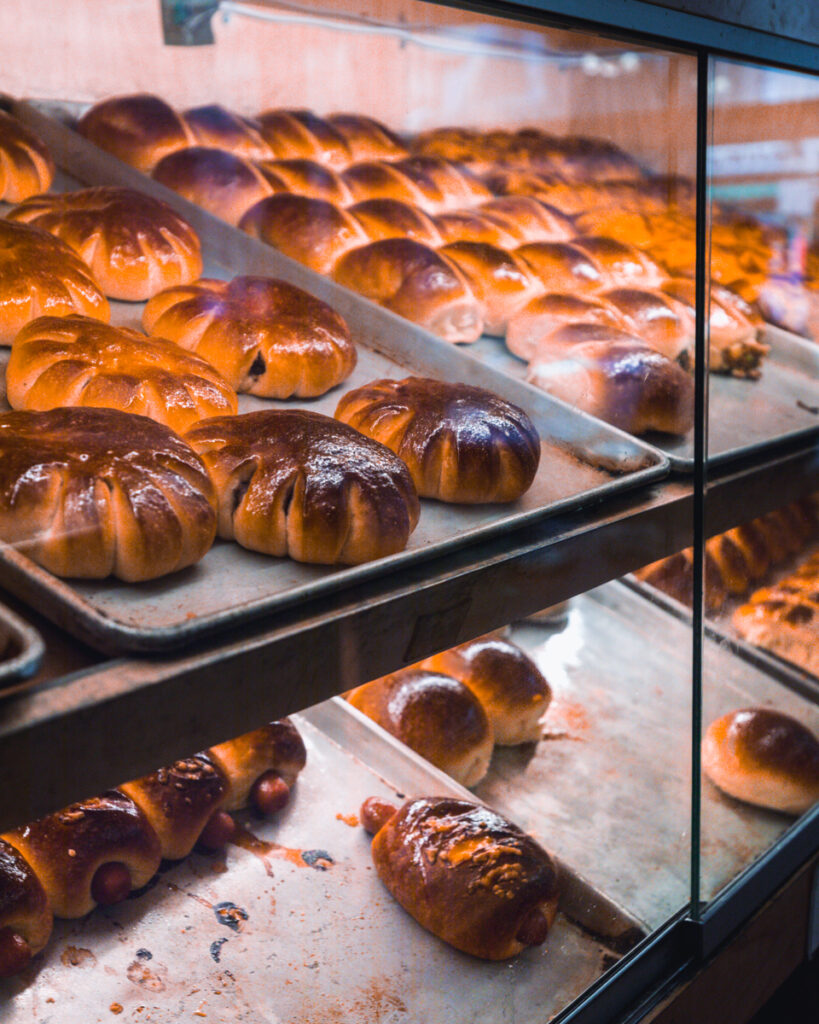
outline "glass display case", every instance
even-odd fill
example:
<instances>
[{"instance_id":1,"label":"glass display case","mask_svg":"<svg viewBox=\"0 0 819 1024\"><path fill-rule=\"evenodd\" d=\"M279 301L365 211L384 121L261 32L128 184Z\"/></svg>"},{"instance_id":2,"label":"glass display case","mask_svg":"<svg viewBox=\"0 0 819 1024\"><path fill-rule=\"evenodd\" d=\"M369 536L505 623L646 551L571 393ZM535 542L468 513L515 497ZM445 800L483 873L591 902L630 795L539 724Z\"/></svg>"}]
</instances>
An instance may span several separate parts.
<instances>
[{"instance_id":1,"label":"glass display case","mask_svg":"<svg viewBox=\"0 0 819 1024\"><path fill-rule=\"evenodd\" d=\"M819 571L819 52L811 45L644 4L597 4L580 20L560 2L512 11L386 0L365 11L344 0L173 5L137 0L116 11L89 3L53 7L55 31L43 37L46 10L13 9L15 32L0 32L2 106L23 128L0 125L0 136L21 130L40 181L23 196L5 184L3 230L40 246L47 230L85 259L100 297L89 321L35 318L89 312L34 295L4 344L0 443L0 601L16 630L0 653L0 764L10 780L0 810L0 988L4 1020L158 1019L527 1022L618 1019L702 963L819 849ZM184 844L168 846L139 793L221 775L223 788ZM90 855L71 831L90 818L89 792L151 820L148 868L104 836ZM173 446L173 480L124 475L168 459ZM20 924L19 857L33 864ZM181 491L200 487L196 515L181 509ZM264 726L289 716L301 738ZM32 274L12 253L7 275Z\"/></svg>"}]
</instances>

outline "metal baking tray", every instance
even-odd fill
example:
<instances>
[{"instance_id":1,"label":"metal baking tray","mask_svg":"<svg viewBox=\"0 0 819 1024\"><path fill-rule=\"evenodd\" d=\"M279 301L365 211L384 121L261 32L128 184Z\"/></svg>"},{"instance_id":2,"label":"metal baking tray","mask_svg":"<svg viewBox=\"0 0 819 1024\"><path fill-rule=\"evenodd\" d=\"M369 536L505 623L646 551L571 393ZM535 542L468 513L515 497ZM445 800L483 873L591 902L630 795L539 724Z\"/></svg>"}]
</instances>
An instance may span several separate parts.
<instances>
[{"instance_id":1,"label":"metal baking tray","mask_svg":"<svg viewBox=\"0 0 819 1024\"><path fill-rule=\"evenodd\" d=\"M15 693L29 685L27 681L37 672L45 651L44 643L38 631L0 602L0 697Z\"/></svg>"},{"instance_id":2,"label":"metal baking tray","mask_svg":"<svg viewBox=\"0 0 819 1024\"><path fill-rule=\"evenodd\" d=\"M66 126L21 103L13 111L39 131L62 169L56 188L76 188L78 182L132 185L166 200L193 223L203 242L206 275L228 277L243 273L269 274L290 281L331 303L348 321L359 350L359 363L349 381L318 400L281 403L241 395L240 411L282 405L305 407L332 414L342 392L379 377L401 377L413 373L485 386L526 409L544 441L541 465L531 490L515 505L455 506L423 500L421 520L405 552L356 567L311 566L252 553L232 543L218 542L198 564L171 577L139 585L57 579L8 546L0 548L0 583L81 639L108 653L160 650L181 646L214 629L235 625L304 600L445 552L514 527L594 502L667 475L670 462L655 449L497 373L461 351L313 272L222 222L91 145ZM113 322L138 327L143 304L113 303Z\"/></svg>"},{"instance_id":3,"label":"metal baking tray","mask_svg":"<svg viewBox=\"0 0 819 1024\"><path fill-rule=\"evenodd\" d=\"M395 745L383 744L330 702L295 717L309 754L289 807L275 821L242 820L248 830L243 848L231 846L226 855L193 855L162 873L151 887L123 903L76 921L58 921L46 952L20 977L0 982L4 1024L78 1024L114 1020L154 1022L213 1020L235 1024L290 1024L295 1021L328 1024L410 1024L421 1021L457 1021L461 1024L543 1024L594 982L644 932L634 920L562 864L563 896L556 921L544 947L531 947L509 962L486 962L457 952L421 928L398 906L380 882L371 863L368 838L356 821L360 804L367 796L465 795L459 787Z\"/></svg>"},{"instance_id":4,"label":"metal baking tray","mask_svg":"<svg viewBox=\"0 0 819 1024\"><path fill-rule=\"evenodd\" d=\"M735 609L749 600L752 592L740 599L729 598L718 614L709 613L704 622L704 631L706 635L752 665L756 666L805 698L819 704L819 678L804 668L791 662L774 652L745 640L734 627L731 620ZM689 607L650 584L629 576L624 581L635 592L690 626L692 613ZM791 571L790 563L784 563L775 570L772 580L781 579ZM792 563L792 569L807 556L805 552ZM771 584L760 582L754 589Z\"/></svg>"},{"instance_id":5,"label":"metal baking tray","mask_svg":"<svg viewBox=\"0 0 819 1024\"><path fill-rule=\"evenodd\" d=\"M553 700L543 719L544 739L537 744L496 748L487 775L474 790L476 797L542 837L544 844L598 889L654 930L690 898L692 679L690 626L616 581L572 599L564 628L527 625L512 626L509 636L533 657L553 689ZM710 899L779 838L794 819L779 813L745 805L721 793L706 778L702 787L701 898ZM819 733L819 708L716 642L707 641L704 652L703 725L732 709L756 705L772 706L799 719Z\"/></svg>"},{"instance_id":6,"label":"metal baking tray","mask_svg":"<svg viewBox=\"0 0 819 1024\"><path fill-rule=\"evenodd\" d=\"M819 345L767 324L761 339L772 348L763 362L761 376L755 380L732 377L722 374L709 374L708 385L709 400L708 455L710 464L717 465L738 457L757 454L784 442L819 434ZM493 369L522 381L528 387L535 387L523 381L528 365L508 351L502 339L484 336L471 347L471 351ZM686 473L694 472L694 444L692 431L681 437L651 432L644 438L668 456L674 470Z\"/></svg>"}]
</instances>

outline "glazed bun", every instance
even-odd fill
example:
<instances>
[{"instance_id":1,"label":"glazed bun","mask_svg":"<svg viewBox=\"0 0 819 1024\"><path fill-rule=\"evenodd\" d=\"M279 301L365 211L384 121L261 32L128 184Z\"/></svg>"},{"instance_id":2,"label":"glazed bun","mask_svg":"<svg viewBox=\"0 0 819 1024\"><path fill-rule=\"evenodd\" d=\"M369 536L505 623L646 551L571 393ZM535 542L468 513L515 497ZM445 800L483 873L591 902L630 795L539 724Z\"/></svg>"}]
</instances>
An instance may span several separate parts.
<instances>
[{"instance_id":1,"label":"glazed bun","mask_svg":"<svg viewBox=\"0 0 819 1024\"><path fill-rule=\"evenodd\" d=\"M354 163L375 160L398 160L408 155L408 151L399 137L383 124L375 119L357 114L337 113L326 118L327 123L343 137L350 151L351 159Z\"/></svg>"},{"instance_id":2,"label":"glazed bun","mask_svg":"<svg viewBox=\"0 0 819 1024\"><path fill-rule=\"evenodd\" d=\"M602 292L599 298L608 302L618 310L623 320L623 328L638 337L647 344L670 359L679 361L684 366L693 366L694 352L694 318L684 305L673 298L658 291L623 287Z\"/></svg>"},{"instance_id":3,"label":"glazed bun","mask_svg":"<svg viewBox=\"0 0 819 1024\"><path fill-rule=\"evenodd\" d=\"M196 425L184 438L201 455L217 488L219 515L219 535L249 549L280 557L287 555L297 561L325 564L356 564L402 551L418 521L419 502L407 467L385 447L327 416L302 410L267 410L238 416L214 418Z\"/></svg>"},{"instance_id":4,"label":"glazed bun","mask_svg":"<svg viewBox=\"0 0 819 1024\"><path fill-rule=\"evenodd\" d=\"M434 248L440 246L443 240L434 220L419 207L393 199L373 199L363 201L348 207L348 211L359 222L371 241L377 241L389 238L408 238Z\"/></svg>"},{"instance_id":5,"label":"glazed bun","mask_svg":"<svg viewBox=\"0 0 819 1024\"><path fill-rule=\"evenodd\" d=\"M77 122L77 131L91 142L141 171L148 172L167 154L194 144L195 139L180 115L159 97L145 93L110 98L95 104Z\"/></svg>"},{"instance_id":6,"label":"glazed bun","mask_svg":"<svg viewBox=\"0 0 819 1024\"><path fill-rule=\"evenodd\" d=\"M210 748L207 752L208 758L217 766L229 783L228 793L222 806L229 811L249 806L259 809L254 797L254 790L261 777L272 771L289 789L293 786L299 774L306 764L306 749L300 734L289 719L272 722L250 732Z\"/></svg>"},{"instance_id":7,"label":"glazed bun","mask_svg":"<svg viewBox=\"0 0 819 1024\"><path fill-rule=\"evenodd\" d=\"M503 196L483 203L476 209L482 216L488 218L522 242L550 241L557 242L572 240L576 232L571 220L558 210L529 196Z\"/></svg>"},{"instance_id":8,"label":"glazed bun","mask_svg":"<svg viewBox=\"0 0 819 1024\"><path fill-rule=\"evenodd\" d=\"M319 273L329 274L342 256L351 249L367 244L367 236L357 220L344 210L325 200L283 193L271 196L251 207L240 221L239 227L253 237L258 238Z\"/></svg>"},{"instance_id":9,"label":"glazed bun","mask_svg":"<svg viewBox=\"0 0 819 1024\"><path fill-rule=\"evenodd\" d=\"M434 218L435 225L444 243L469 242L486 244L509 250L514 248L524 240L520 233L512 233L495 219L481 214L479 210L456 210L443 212Z\"/></svg>"},{"instance_id":10,"label":"glazed bun","mask_svg":"<svg viewBox=\"0 0 819 1024\"><path fill-rule=\"evenodd\" d=\"M342 207L352 201L352 196L341 176L330 167L307 159L270 159L258 163L257 167L271 187L271 192L289 192L294 194L327 201Z\"/></svg>"},{"instance_id":11,"label":"glazed bun","mask_svg":"<svg viewBox=\"0 0 819 1024\"><path fill-rule=\"evenodd\" d=\"M551 292L533 299L508 321L505 339L507 348L516 356L528 361L536 357L540 342L560 327L570 324L581 323L601 325L623 330L625 326L621 313L610 303L600 298L580 296L572 294Z\"/></svg>"},{"instance_id":12,"label":"glazed bun","mask_svg":"<svg viewBox=\"0 0 819 1024\"><path fill-rule=\"evenodd\" d=\"M127 582L153 579L193 564L209 550L216 532L215 493L200 458L169 429L147 418L109 409L79 408L36 412L13 412L0 415L0 538L57 576L98 579L113 575Z\"/></svg>"},{"instance_id":13,"label":"glazed bun","mask_svg":"<svg viewBox=\"0 0 819 1024\"><path fill-rule=\"evenodd\" d=\"M601 290L606 283L599 266L590 255L572 244L559 242L533 242L522 245L515 250L516 254L540 280L546 292L563 292L588 297Z\"/></svg>"},{"instance_id":14,"label":"glazed bun","mask_svg":"<svg viewBox=\"0 0 819 1024\"><path fill-rule=\"evenodd\" d=\"M32 130L0 109L0 200L11 203L17 203L31 196L48 190L54 178L55 168L53 160L46 146Z\"/></svg>"},{"instance_id":15,"label":"glazed bun","mask_svg":"<svg viewBox=\"0 0 819 1024\"><path fill-rule=\"evenodd\" d=\"M427 378L409 377L401 381L379 380L346 393L339 402L335 417L388 446L408 465L419 495L457 503L512 502L521 497L533 483L540 459L540 441L536 429L524 411L487 390L463 384L443 382Z\"/></svg>"},{"instance_id":16,"label":"glazed bun","mask_svg":"<svg viewBox=\"0 0 819 1024\"><path fill-rule=\"evenodd\" d=\"M179 433L203 418L237 412L237 394L211 364L161 337L148 338L137 331L111 326L83 316L62 317L41 317L27 325L15 338L6 372L8 400L13 409L45 411L59 407L92 406L110 408L149 417Z\"/></svg>"},{"instance_id":17,"label":"glazed bun","mask_svg":"<svg viewBox=\"0 0 819 1024\"><path fill-rule=\"evenodd\" d=\"M451 676L469 688L481 702L492 725L496 744L513 745L538 741L541 737L540 721L551 700L551 689L534 662L516 645L502 638L486 636L443 652L421 662L417 667Z\"/></svg>"},{"instance_id":18,"label":"glazed bun","mask_svg":"<svg viewBox=\"0 0 819 1024\"><path fill-rule=\"evenodd\" d=\"M235 154L218 149L198 146L177 151L165 157L157 164L152 173L155 180L231 224L237 225L249 208L273 193L273 189L262 173L247 160Z\"/></svg>"},{"instance_id":19,"label":"glazed bun","mask_svg":"<svg viewBox=\"0 0 819 1024\"><path fill-rule=\"evenodd\" d=\"M102 186L78 191L35 197L16 207L9 215L9 220L34 224L47 230L70 245L88 265L103 291L108 297L133 301L145 300L163 288L192 281L201 275L202 263L200 242L192 227L165 203L132 189L109 186Z\"/></svg>"},{"instance_id":20,"label":"glazed bun","mask_svg":"<svg viewBox=\"0 0 819 1024\"><path fill-rule=\"evenodd\" d=\"M356 365L357 354L345 321L330 306L284 281L260 277L238 277L229 282L207 279L161 292L146 304L142 322L148 332L167 338L215 366L235 390L270 398L318 397L347 378Z\"/></svg>"},{"instance_id":21,"label":"glazed bun","mask_svg":"<svg viewBox=\"0 0 819 1024\"><path fill-rule=\"evenodd\" d=\"M480 702L468 688L450 676L414 669L406 669L359 686L346 695L351 704L417 753L465 786L475 786L485 776L491 758L494 741L492 727Z\"/></svg>"},{"instance_id":22,"label":"glazed bun","mask_svg":"<svg viewBox=\"0 0 819 1024\"><path fill-rule=\"evenodd\" d=\"M650 256L631 245L611 238L598 236L579 236L572 239L572 245L579 248L594 260L600 268L605 286L609 288L627 288L650 289L660 288L668 275Z\"/></svg>"},{"instance_id":23,"label":"glazed bun","mask_svg":"<svg viewBox=\"0 0 819 1024\"><path fill-rule=\"evenodd\" d=\"M725 715L710 724L703 739L702 756L703 769L712 782L729 795L748 803L797 815L803 813L819 800L819 741L807 728L791 717L768 708L749 708L735 711Z\"/></svg>"},{"instance_id":24,"label":"glazed bun","mask_svg":"<svg viewBox=\"0 0 819 1024\"><path fill-rule=\"evenodd\" d=\"M37 875L21 854L11 845L0 837L0 956L0 978L8 977L21 971L38 952L46 946L52 931L53 917L46 893Z\"/></svg>"},{"instance_id":25,"label":"glazed bun","mask_svg":"<svg viewBox=\"0 0 819 1024\"><path fill-rule=\"evenodd\" d=\"M251 120L243 118L216 103L189 109L183 112L181 117L194 140L191 144L196 146L217 148L234 154L247 160L263 160L273 157L271 149L261 136L260 126Z\"/></svg>"},{"instance_id":26,"label":"glazed bun","mask_svg":"<svg viewBox=\"0 0 819 1024\"><path fill-rule=\"evenodd\" d=\"M352 160L352 154L343 134L331 124L308 110L297 110L271 109L260 114L257 119L262 136L273 152L274 158L281 159L305 158L339 169L346 167Z\"/></svg>"},{"instance_id":27,"label":"glazed bun","mask_svg":"<svg viewBox=\"0 0 819 1024\"><path fill-rule=\"evenodd\" d=\"M481 336L484 324L481 305L474 295L460 270L431 248L409 238L389 238L353 249L345 254L334 267L333 276L336 281L453 343L471 343Z\"/></svg>"},{"instance_id":28,"label":"glazed bun","mask_svg":"<svg viewBox=\"0 0 819 1024\"><path fill-rule=\"evenodd\" d=\"M109 305L87 266L66 243L39 228L0 219L0 345L10 345L19 330L32 320L43 315L61 316L78 313L106 322L111 318Z\"/></svg>"}]
</instances>

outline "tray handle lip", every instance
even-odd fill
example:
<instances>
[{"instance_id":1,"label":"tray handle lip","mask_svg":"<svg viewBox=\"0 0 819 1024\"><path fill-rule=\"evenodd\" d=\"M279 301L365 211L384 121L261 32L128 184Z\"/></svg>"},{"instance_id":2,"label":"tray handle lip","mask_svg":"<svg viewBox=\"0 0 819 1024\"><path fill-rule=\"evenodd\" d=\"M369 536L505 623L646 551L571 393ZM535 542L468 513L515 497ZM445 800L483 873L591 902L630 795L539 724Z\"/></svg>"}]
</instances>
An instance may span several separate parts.
<instances>
[{"instance_id":1,"label":"tray handle lip","mask_svg":"<svg viewBox=\"0 0 819 1024\"><path fill-rule=\"evenodd\" d=\"M0 624L7 629L11 637L21 649L14 657L0 661L0 698L8 696L32 685L32 678L38 671L45 653L45 643L38 630L4 604L0 603Z\"/></svg>"}]
</instances>

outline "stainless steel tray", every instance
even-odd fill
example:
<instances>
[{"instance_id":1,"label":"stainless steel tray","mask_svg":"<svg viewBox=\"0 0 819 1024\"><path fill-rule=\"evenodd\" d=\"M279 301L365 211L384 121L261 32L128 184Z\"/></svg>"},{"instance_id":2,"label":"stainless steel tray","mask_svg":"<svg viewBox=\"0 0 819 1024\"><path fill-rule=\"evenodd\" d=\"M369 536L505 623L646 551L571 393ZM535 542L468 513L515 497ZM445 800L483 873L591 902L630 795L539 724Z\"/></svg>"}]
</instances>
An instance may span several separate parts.
<instances>
[{"instance_id":1,"label":"stainless steel tray","mask_svg":"<svg viewBox=\"0 0 819 1024\"><path fill-rule=\"evenodd\" d=\"M563 865L564 899L545 947L531 947L509 963L484 962L455 951L419 927L387 894L371 865L368 838L355 818L362 800L371 795L463 795L462 789L396 747L379 743L353 719L327 703L294 718L307 745L308 760L288 808L275 822L245 821L250 832L272 848L253 851L231 846L226 857L194 854L161 875L154 886L133 899L75 922L57 921L50 944L33 969L0 984L4 1024L43 1024L47 1021L76 1024L117 1019L146 1022L214 1020L234 1024L317 1022L324 1024L414 1024L421 1021L457 1021L461 1024L542 1024L593 983L620 954L606 943L606 926L636 942L643 934L635 921ZM241 908L231 915L219 912L221 903Z\"/></svg>"},{"instance_id":2,"label":"stainless steel tray","mask_svg":"<svg viewBox=\"0 0 819 1024\"><path fill-rule=\"evenodd\" d=\"M332 415L341 393L375 378L421 374L486 386L526 409L544 441L541 465L531 490L514 506L451 506L424 500L420 523L405 552L357 567L324 567L268 558L219 541L199 564L171 577L142 585L57 579L8 546L0 548L0 582L84 641L107 652L163 650L188 643L215 628L231 626L356 582L451 550L476 540L602 499L610 495L663 477L669 470L668 460L653 448L495 372L458 349L353 294L224 223L93 146L65 126L23 103L13 110L46 140L63 171L56 187L75 188L78 182L132 185L168 201L193 223L203 241L207 274L223 277L244 273L267 274L283 278L330 302L347 319L358 345L359 363L351 379L322 399L297 403ZM138 327L142 304L114 303L113 322ZM240 411L285 404L241 396Z\"/></svg>"},{"instance_id":3,"label":"stainless steel tray","mask_svg":"<svg viewBox=\"0 0 819 1024\"><path fill-rule=\"evenodd\" d=\"M14 693L30 684L26 681L37 672L45 651L44 643L38 631L5 606L0 603L0 697Z\"/></svg>"},{"instance_id":4,"label":"stainless steel tray","mask_svg":"<svg viewBox=\"0 0 819 1024\"><path fill-rule=\"evenodd\" d=\"M708 383L709 398L708 459L714 466L738 457L756 454L787 441L819 434L819 346L773 326L766 326L761 339L772 348L763 362L761 377L755 381L710 373ZM529 387L524 380L527 364L510 353L502 339L483 336L470 350L493 369L519 380ZM654 433L646 434L646 440L666 454L675 470L688 473L694 469L693 430L683 437Z\"/></svg>"},{"instance_id":5,"label":"stainless steel tray","mask_svg":"<svg viewBox=\"0 0 819 1024\"><path fill-rule=\"evenodd\" d=\"M704 631L707 636L750 664L754 665L810 701L819 704L819 678L808 671L771 651L753 644L741 637L732 625L731 618L734 609L747 599L728 601L724 610L718 615L709 615L704 622ZM629 576L623 581L638 594L688 625L691 623L691 609L679 601L649 584ZM776 579L786 574L789 570L784 566L776 571Z\"/></svg>"},{"instance_id":6,"label":"stainless steel tray","mask_svg":"<svg viewBox=\"0 0 819 1024\"><path fill-rule=\"evenodd\" d=\"M474 790L476 797L542 837L544 844L602 892L654 930L688 902L690 894L691 702L691 628L616 581L572 600L565 628L523 625L510 629L511 638L532 655L553 688L553 701L544 718L544 739L537 744L495 749L488 775ZM702 789L702 899L709 899L774 842L791 825L791 817L745 805L726 796L705 779ZM716 642L707 642L704 657L704 724L732 709L754 705L773 705L819 731L819 709Z\"/></svg>"}]
</instances>

